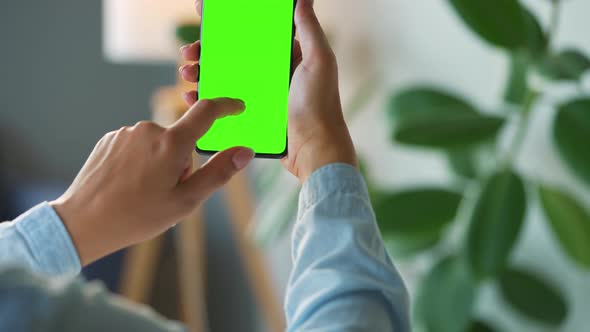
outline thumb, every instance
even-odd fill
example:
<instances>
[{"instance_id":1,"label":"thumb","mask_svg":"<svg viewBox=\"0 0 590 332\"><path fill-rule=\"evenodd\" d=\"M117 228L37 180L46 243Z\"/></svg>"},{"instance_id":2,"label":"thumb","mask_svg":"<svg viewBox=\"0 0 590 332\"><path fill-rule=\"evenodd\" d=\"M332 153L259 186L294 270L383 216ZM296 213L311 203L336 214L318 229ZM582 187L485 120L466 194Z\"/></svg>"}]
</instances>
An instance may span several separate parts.
<instances>
[{"instance_id":1,"label":"thumb","mask_svg":"<svg viewBox=\"0 0 590 332\"><path fill-rule=\"evenodd\" d=\"M301 46L303 61L310 61L317 57L325 57L333 54L330 45L313 8L313 0L298 0L297 7L295 13L295 23Z\"/></svg>"},{"instance_id":2,"label":"thumb","mask_svg":"<svg viewBox=\"0 0 590 332\"><path fill-rule=\"evenodd\" d=\"M178 186L178 191L182 198L196 204L198 202L203 201L225 184L235 175L247 166L254 157L254 153L252 149L241 147L236 147L218 153L212 157L199 169Z\"/></svg>"}]
</instances>

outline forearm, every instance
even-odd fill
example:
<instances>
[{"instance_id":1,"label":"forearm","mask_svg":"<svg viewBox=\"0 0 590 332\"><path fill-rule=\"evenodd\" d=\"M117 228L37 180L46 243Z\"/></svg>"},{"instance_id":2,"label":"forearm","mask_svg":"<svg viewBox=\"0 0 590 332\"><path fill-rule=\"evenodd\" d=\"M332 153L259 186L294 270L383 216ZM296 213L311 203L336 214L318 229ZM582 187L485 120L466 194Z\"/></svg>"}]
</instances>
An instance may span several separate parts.
<instances>
[{"instance_id":1,"label":"forearm","mask_svg":"<svg viewBox=\"0 0 590 332\"><path fill-rule=\"evenodd\" d=\"M68 233L60 219L55 212L46 202L31 209L13 221L0 224L0 266L14 265L23 267L42 274L51 276L72 275L79 273L81 267L77 254Z\"/></svg>"},{"instance_id":2,"label":"forearm","mask_svg":"<svg viewBox=\"0 0 590 332\"><path fill-rule=\"evenodd\" d=\"M357 170L347 165L333 164L318 170L306 182L302 191L297 223L293 235L293 253L294 269L288 290L286 308L289 330L294 331L318 329L329 331L348 331L355 330L378 331L409 331L408 296L402 280L385 251L370 203L365 183Z\"/></svg>"}]
</instances>

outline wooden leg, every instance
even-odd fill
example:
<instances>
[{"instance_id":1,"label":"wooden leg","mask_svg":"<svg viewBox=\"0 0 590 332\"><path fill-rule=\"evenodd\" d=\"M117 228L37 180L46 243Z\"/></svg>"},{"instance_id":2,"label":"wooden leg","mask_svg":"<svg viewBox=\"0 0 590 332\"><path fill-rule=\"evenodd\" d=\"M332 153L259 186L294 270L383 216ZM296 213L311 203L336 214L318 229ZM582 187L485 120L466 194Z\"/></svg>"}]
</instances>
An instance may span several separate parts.
<instances>
[{"instance_id":1,"label":"wooden leg","mask_svg":"<svg viewBox=\"0 0 590 332\"><path fill-rule=\"evenodd\" d=\"M202 219L202 211L200 207L178 226L175 241L177 255L179 282L180 313L189 331L194 332L209 331L208 327L205 297L205 280L206 270L205 261L206 257L205 246L204 225ZM153 103L153 108L154 121L163 126L171 125L183 115L187 108L184 102L180 97L182 91L188 90L189 86L180 85L173 87L161 88L154 94ZM200 164L195 151L193 157L193 170L197 169Z\"/></svg>"},{"instance_id":2,"label":"wooden leg","mask_svg":"<svg viewBox=\"0 0 590 332\"><path fill-rule=\"evenodd\" d=\"M137 303L147 304L149 301L157 267L159 257L164 241L163 235L153 239L137 245L129 249L126 255L124 262L120 288L122 295Z\"/></svg>"},{"instance_id":3,"label":"wooden leg","mask_svg":"<svg viewBox=\"0 0 590 332\"><path fill-rule=\"evenodd\" d=\"M248 183L247 173L243 172L233 178L227 185L224 191L228 208L239 253L244 263L245 269L258 304L261 309L267 324L268 331L275 332L280 332L284 331L286 325L281 303L278 300L270 276L270 272L266 265L264 256L260 249L255 245L247 234L247 231L254 212L254 205Z\"/></svg>"},{"instance_id":4,"label":"wooden leg","mask_svg":"<svg viewBox=\"0 0 590 332\"><path fill-rule=\"evenodd\" d=\"M179 232L177 235L177 246L179 269L180 292L181 308L189 331L194 332L208 331L208 326L206 317L205 288L206 283L205 276L205 258L206 260L204 229L200 208L179 226Z\"/></svg>"},{"instance_id":5,"label":"wooden leg","mask_svg":"<svg viewBox=\"0 0 590 332\"><path fill-rule=\"evenodd\" d=\"M205 228L203 222L201 206L196 211L191 214L185 221L178 226L178 231L176 240L178 256L181 307L182 313L188 329L191 332L201 332L209 330L208 325L205 298L206 300L205 259L206 261L205 240ZM198 160L194 155L193 169L198 168Z\"/></svg>"}]
</instances>

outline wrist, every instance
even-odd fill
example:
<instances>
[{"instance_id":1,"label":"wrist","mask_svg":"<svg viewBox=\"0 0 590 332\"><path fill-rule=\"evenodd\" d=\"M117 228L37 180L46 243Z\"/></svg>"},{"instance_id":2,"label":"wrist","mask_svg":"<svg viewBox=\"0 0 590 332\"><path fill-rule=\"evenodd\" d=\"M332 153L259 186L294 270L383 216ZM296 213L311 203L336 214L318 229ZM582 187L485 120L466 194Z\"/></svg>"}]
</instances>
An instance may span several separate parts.
<instances>
[{"instance_id":1,"label":"wrist","mask_svg":"<svg viewBox=\"0 0 590 332\"><path fill-rule=\"evenodd\" d=\"M301 151L299 158L300 164L298 175L298 179L303 184L316 171L328 165L340 163L343 164L347 164L358 169L358 164L355 152L351 142L350 147L342 146L335 148L337 145L333 144L326 148L319 147L315 148L311 148L305 151Z\"/></svg>"},{"instance_id":2,"label":"wrist","mask_svg":"<svg viewBox=\"0 0 590 332\"><path fill-rule=\"evenodd\" d=\"M100 246L94 243L98 235L91 229L93 224L97 224L90 217L89 209L79 209L76 204L69 199L60 198L49 203L61 220L69 235L76 250L82 266L86 266L104 256L100 250Z\"/></svg>"}]
</instances>

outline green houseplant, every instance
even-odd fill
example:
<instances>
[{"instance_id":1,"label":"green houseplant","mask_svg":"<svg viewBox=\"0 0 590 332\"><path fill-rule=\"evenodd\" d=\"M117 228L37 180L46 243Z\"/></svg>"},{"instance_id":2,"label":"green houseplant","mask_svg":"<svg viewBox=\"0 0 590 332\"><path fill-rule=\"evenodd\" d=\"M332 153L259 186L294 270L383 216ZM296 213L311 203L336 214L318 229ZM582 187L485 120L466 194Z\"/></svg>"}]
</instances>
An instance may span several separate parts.
<instances>
[{"instance_id":1,"label":"green houseplant","mask_svg":"<svg viewBox=\"0 0 590 332\"><path fill-rule=\"evenodd\" d=\"M590 211L572 194L533 175L519 172L514 166L538 102L548 90L546 83L557 82L578 88L578 96L558 104L551 130L554 144L568 170L590 189L590 95L584 95L581 82L584 73L590 70L590 59L580 51L572 48L557 50L553 44L558 25L562 0L545 0L552 5L551 21L547 28L543 28L536 16L517 0L446 0L463 23L485 43L504 52L509 60L509 75L503 96L504 112L483 112L470 102L447 89L430 86L414 86L395 93L386 112L391 120L392 142L413 148L439 152L447 159L456 181L448 187L422 186L393 193L370 181L371 175L361 166L368 183L379 224L391 254L399 260L413 261L427 255L431 266L419 285L413 307L417 328L424 331L448 332L475 331L496 331L498 327L477 319L474 309L479 289L486 284L496 284L505 302L517 312L554 330L559 330L572 306L558 288L540 274L512 264L510 258L523 228L528 207L536 200L542 207L549 227L564 253L583 270L590 271ZM279 205L273 193L265 194L271 186L279 186L283 197L285 185L277 179L281 167L273 164L263 168L255 178L259 196L269 196L267 205L275 208L262 209L254 235L263 245L279 237L294 219L298 195L297 187ZM349 120L360 112L371 95L374 85L369 84L344 108ZM509 136L504 128L516 128ZM509 143L501 146L502 138Z\"/></svg>"},{"instance_id":2,"label":"green houseplant","mask_svg":"<svg viewBox=\"0 0 590 332\"><path fill-rule=\"evenodd\" d=\"M590 59L577 49L556 50L552 44L559 21L561 0L552 0L552 19L548 28L544 30L535 16L517 0L448 0L449 4L468 28L487 44L503 50L510 60L510 72L504 95L507 112L493 114L481 112L473 104L454 93L437 87L417 86L395 93L387 111L391 120L392 140L397 144L438 151L445 155L456 177L455 185L447 187L421 187L398 192L389 192L372 186L372 198L380 226L394 256L411 257L426 253L435 257L431 268L420 284L414 306L417 325L427 331L492 331L496 328L474 318L474 305L480 286L489 283L496 283L505 302L522 315L558 330L564 321L572 304L554 286L537 273L512 264L509 259L524 226L527 207L536 199L542 206L548 225L565 254L582 269L590 270L590 213L575 196L530 174L519 172L514 165L537 103L544 93L548 82L557 81L579 87L583 75L590 67ZM578 96L557 106L556 115L551 128L554 145L565 165L578 179L590 188L590 97L580 88ZM516 129L507 136L503 129L510 126ZM502 136L508 143L506 148L498 143ZM443 241L450 236L454 236L454 241Z\"/></svg>"}]
</instances>

